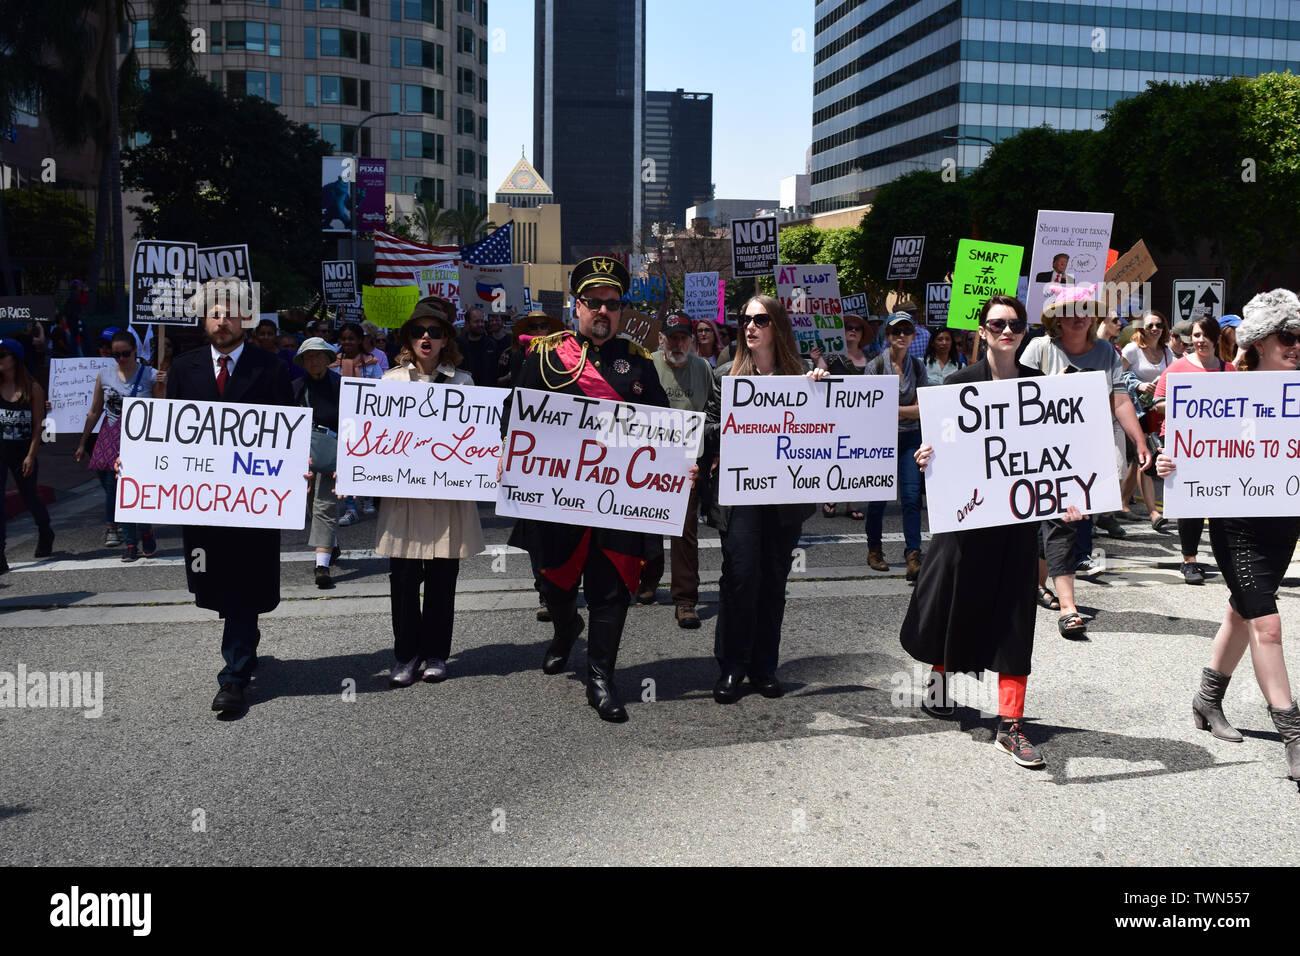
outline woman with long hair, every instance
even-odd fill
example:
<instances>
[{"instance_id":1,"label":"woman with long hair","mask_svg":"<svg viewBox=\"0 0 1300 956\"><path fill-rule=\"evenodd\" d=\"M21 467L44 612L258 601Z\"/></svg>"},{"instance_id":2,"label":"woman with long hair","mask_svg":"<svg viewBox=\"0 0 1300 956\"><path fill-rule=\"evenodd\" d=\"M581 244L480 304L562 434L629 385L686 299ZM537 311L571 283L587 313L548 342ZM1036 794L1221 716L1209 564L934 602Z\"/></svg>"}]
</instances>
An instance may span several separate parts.
<instances>
[{"instance_id":1,"label":"woman with long hair","mask_svg":"<svg viewBox=\"0 0 1300 956\"><path fill-rule=\"evenodd\" d=\"M935 330L926 348L923 360L929 384L933 386L945 384L950 376L962 366L962 358L955 348L952 330L945 328Z\"/></svg>"},{"instance_id":2,"label":"woman with long hair","mask_svg":"<svg viewBox=\"0 0 1300 956\"><path fill-rule=\"evenodd\" d=\"M731 704L739 698L745 676L763 697L779 698L784 691L776 677L786 584L803 521L815 511L813 504L768 505L719 506L715 523L722 535L722 566L719 584L720 602L715 631L715 655L721 672L712 693L719 704ZM827 376L823 369L808 370L799 353L787 312L779 300L760 294L750 299L742 309L736 359L715 369L714 385L706 412L705 444L708 457L718 455L721 431L722 379L727 376L805 375L816 380Z\"/></svg>"},{"instance_id":3,"label":"woman with long hair","mask_svg":"<svg viewBox=\"0 0 1300 956\"><path fill-rule=\"evenodd\" d=\"M1136 319L1134 337L1121 351L1123 370L1133 372L1138 381L1138 399L1148 419L1158 419L1162 413L1153 410L1157 385L1163 373L1176 359L1169 347L1170 339L1169 323L1163 313L1155 310L1146 310ZM1168 523L1157 508L1153 480L1148 471L1139 471L1135 460L1129 466L1121 485L1128 493L1122 495L1122 504L1127 504L1134 483L1138 485L1153 528L1159 531L1164 529Z\"/></svg>"},{"instance_id":4,"label":"woman with long hair","mask_svg":"<svg viewBox=\"0 0 1300 956\"><path fill-rule=\"evenodd\" d=\"M416 498L381 498L375 553L390 558L390 590L396 662L390 676L391 685L405 687L420 679L433 684L446 679L454 620L456 583L461 559L481 553L484 543L475 502ZM465 385L474 384L468 373L457 369L460 357L455 335L454 307L444 299L431 296L420 300L397 334L400 347L396 365L384 375L384 380Z\"/></svg>"},{"instance_id":5,"label":"woman with long hair","mask_svg":"<svg viewBox=\"0 0 1300 956\"><path fill-rule=\"evenodd\" d=\"M38 534L34 557L46 557L51 554L54 537L48 512L37 492L37 455L41 440L41 423L45 408L45 393L40 384L30 377L24 363L25 353L21 344L14 338L0 339L0 500L4 496L9 475L13 476L21 498L36 524ZM5 552L5 515L0 512L0 575L9 570Z\"/></svg>"},{"instance_id":6,"label":"woman with long hair","mask_svg":"<svg viewBox=\"0 0 1300 956\"><path fill-rule=\"evenodd\" d=\"M709 319L700 319L695 322L694 328L695 350L698 355L708 361L711 367L717 367L721 347L717 323Z\"/></svg>"},{"instance_id":7,"label":"woman with long hair","mask_svg":"<svg viewBox=\"0 0 1300 956\"><path fill-rule=\"evenodd\" d=\"M1224 741L1241 742L1243 737L1227 720L1222 709L1224 695L1235 668L1249 647L1255 676L1266 701L1267 709L1285 746L1291 780L1300 782L1300 714L1291 687L1283 653L1281 620L1276 597L1300 537L1300 516L1242 517L1209 519L1211 548L1230 593L1227 611L1213 641L1209 666L1202 671L1201 686L1192 703L1195 726ZM1236 340L1243 353L1240 369L1291 373L1295 377L1300 359L1300 300L1290 290L1278 289L1256 295L1244 306ZM1157 474L1166 479L1175 473L1176 460L1162 453L1157 459Z\"/></svg>"}]
</instances>

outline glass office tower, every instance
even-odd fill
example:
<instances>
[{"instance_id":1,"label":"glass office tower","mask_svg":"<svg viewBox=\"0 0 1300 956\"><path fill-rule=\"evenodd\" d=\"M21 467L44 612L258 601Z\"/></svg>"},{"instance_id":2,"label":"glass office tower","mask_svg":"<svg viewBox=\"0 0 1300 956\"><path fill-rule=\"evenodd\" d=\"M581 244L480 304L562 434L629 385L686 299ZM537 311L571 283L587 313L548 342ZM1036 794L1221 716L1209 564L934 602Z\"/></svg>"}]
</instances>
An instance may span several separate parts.
<instances>
[{"instance_id":1,"label":"glass office tower","mask_svg":"<svg viewBox=\"0 0 1300 956\"><path fill-rule=\"evenodd\" d=\"M647 228L655 222L670 223L680 228L690 225L684 221L685 209L712 198L711 161L712 115L712 94L678 90L646 92L645 153L654 162L653 177L644 183L643 224Z\"/></svg>"}]
</instances>

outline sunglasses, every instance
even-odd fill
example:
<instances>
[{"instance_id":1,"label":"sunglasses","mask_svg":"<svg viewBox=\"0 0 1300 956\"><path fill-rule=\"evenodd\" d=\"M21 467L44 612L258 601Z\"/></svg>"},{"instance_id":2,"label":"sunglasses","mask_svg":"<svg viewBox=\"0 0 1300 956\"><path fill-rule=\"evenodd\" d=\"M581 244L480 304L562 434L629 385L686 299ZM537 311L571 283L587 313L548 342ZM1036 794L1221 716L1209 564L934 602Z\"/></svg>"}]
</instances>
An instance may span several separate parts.
<instances>
[{"instance_id":1,"label":"sunglasses","mask_svg":"<svg viewBox=\"0 0 1300 956\"><path fill-rule=\"evenodd\" d=\"M1026 319L1021 319L1017 318L1011 320L997 319L987 320L984 327L994 334L1000 334L1009 327L1012 334L1019 334L1025 332L1028 324Z\"/></svg>"},{"instance_id":2,"label":"sunglasses","mask_svg":"<svg viewBox=\"0 0 1300 956\"><path fill-rule=\"evenodd\" d=\"M740 316L739 323L742 328L752 323L757 328L767 328L771 323L771 318L766 312L753 315L744 315Z\"/></svg>"},{"instance_id":3,"label":"sunglasses","mask_svg":"<svg viewBox=\"0 0 1300 956\"><path fill-rule=\"evenodd\" d=\"M412 341L418 341L426 336L434 340L438 340L444 338L444 331L442 327L438 325L419 325L412 328Z\"/></svg>"},{"instance_id":4,"label":"sunglasses","mask_svg":"<svg viewBox=\"0 0 1300 956\"><path fill-rule=\"evenodd\" d=\"M114 358L122 359L131 357L134 353L134 350L120 351L114 349L111 353Z\"/></svg>"},{"instance_id":5,"label":"sunglasses","mask_svg":"<svg viewBox=\"0 0 1300 956\"><path fill-rule=\"evenodd\" d=\"M1280 345L1288 348L1297 344L1297 335L1293 332L1284 330L1276 332L1277 339Z\"/></svg>"},{"instance_id":6,"label":"sunglasses","mask_svg":"<svg viewBox=\"0 0 1300 956\"><path fill-rule=\"evenodd\" d=\"M618 313L623 307L623 302L620 298L604 299L585 297L577 297L577 300L587 307L589 310L594 312L598 311L603 307L608 311L612 313Z\"/></svg>"},{"instance_id":7,"label":"sunglasses","mask_svg":"<svg viewBox=\"0 0 1300 956\"><path fill-rule=\"evenodd\" d=\"M1163 330L1164 326L1161 324L1157 324L1153 325L1148 325L1143 327L1145 331L1149 332L1154 331L1158 332Z\"/></svg>"},{"instance_id":8,"label":"sunglasses","mask_svg":"<svg viewBox=\"0 0 1300 956\"><path fill-rule=\"evenodd\" d=\"M911 326L906 326L904 327L897 327L889 329L887 333L889 335L898 335L905 336L915 334L915 328Z\"/></svg>"},{"instance_id":9,"label":"sunglasses","mask_svg":"<svg viewBox=\"0 0 1300 956\"><path fill-rule=\"evenodd\" d=\"M864 331L866 326L855 324L849 324L845 326L845 332L855 332L861 335Z\"/></svg>"}]
</instances>

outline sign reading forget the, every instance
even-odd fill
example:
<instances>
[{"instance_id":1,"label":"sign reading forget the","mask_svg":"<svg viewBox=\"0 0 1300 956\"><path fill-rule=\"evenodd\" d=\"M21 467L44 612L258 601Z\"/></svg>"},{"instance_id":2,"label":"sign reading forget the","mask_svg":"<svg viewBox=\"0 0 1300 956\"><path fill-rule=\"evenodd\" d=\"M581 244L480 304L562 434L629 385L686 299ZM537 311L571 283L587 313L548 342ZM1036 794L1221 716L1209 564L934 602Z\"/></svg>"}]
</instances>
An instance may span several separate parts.
<instances>
[{"instance_id":1,"label":"sign reading forget the","mask_svg":"<svg viewBox=\"0 0 1300 956\"><path fill-rule=\"evenodd\" d=\"M732 219L731 224L732 248L732 273L735 278L750 277L770 274L779 261L777 233L777 223L775 217Z\"/></svg>"},{"instance_id":2,"label":"sign reading forget the","mask_svg":"<svg viewBox=\"0 0 1300 956\"><path fill-rule=\"evenodd\" d=\"M979 310L987 299L994 294L1014 294L1017 286L1023 248L1019 246L966 239L958 241L957 256L953 279L947 325L956 329L977 329Z\"/></svg>"}]
</instances>

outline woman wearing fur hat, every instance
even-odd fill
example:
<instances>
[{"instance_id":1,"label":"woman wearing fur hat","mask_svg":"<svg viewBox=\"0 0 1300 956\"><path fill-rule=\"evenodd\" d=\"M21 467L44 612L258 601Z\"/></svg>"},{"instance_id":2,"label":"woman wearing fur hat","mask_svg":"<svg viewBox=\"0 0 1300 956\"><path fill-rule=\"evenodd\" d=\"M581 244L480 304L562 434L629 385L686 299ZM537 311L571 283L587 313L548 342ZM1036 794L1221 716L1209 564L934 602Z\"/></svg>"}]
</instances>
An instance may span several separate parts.
<instances>
[{"instance_id":1,"label":"woman wearing fur hat","mask_svg":"<svg viewBox=\"0 0 1300 956\"><path fill-rule=\"evenodd\" d=\"M1291 779L1300 783L1300 715L1291 688L1281 645L1281 620L1275 596L1300 538L1300 517L1242 517L1210 519L1210 540L1215 559L1230 591L1229 606L1212 646L1210 666L1202 670L1201 686L1192 703L1195 725L1226 741L1241 742L1243 737L1227 722L1221 703L1233 672L1249 647L1256 678L1267 702L1268 711L1285 745ZM1300 301L1292 291L1279 289L1257 295L1245 305L1236 341L1244 352L1239 369L1296 373L1300 353ZM1175 461L1163 454L1157 458L1157 474L1166 479L1175 472Z\"/></svg>"}]
</instances>

